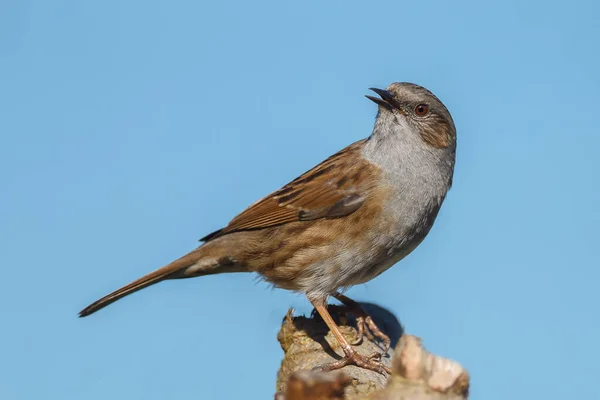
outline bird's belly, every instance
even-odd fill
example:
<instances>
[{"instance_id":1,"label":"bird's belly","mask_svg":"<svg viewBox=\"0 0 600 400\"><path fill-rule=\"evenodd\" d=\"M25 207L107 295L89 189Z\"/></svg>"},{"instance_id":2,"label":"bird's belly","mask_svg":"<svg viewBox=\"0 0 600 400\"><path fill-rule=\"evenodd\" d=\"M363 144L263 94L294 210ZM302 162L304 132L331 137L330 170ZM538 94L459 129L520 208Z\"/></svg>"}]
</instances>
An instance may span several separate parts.
<instances>
[{"instance_id":1,"label":"bird's belly","mask_svg":"<svg viewBox=\"0 0 600 400\"><path fill-rule=\"evenodd\" d=\"M342 241L328 245L338 249L331 252L330 256L310 264L304 269L296 282L299 286L293 289L305 292L310 297L326 296L354 285L364 283L376 277L412 252L423 240L427 232L420 230L416 232L412 229L409 235L401 235L388 232L384 235L372 237L368 245L358 248L348 246Z\"/></svg>"},{"instance_id":2,"label":"bird's belly","mask_svg":"<svg viewBox=\"0 0 600 400\"><path fill-rule=\"evenodd\" d=\"M412 218L400 213L382 219L381 226L367 234L369 245L354 249L337 255L334 259L334 263L319 266L318 269L325 272L320 279L322 284L316 286L319 292L328 291L332 292L358 284L364 283L373 279L410 254L425 238L433 225L439 210L440 203L436 201L425 207L421 206L420 212L412 212Z\"/></svg>"}]
</instances>

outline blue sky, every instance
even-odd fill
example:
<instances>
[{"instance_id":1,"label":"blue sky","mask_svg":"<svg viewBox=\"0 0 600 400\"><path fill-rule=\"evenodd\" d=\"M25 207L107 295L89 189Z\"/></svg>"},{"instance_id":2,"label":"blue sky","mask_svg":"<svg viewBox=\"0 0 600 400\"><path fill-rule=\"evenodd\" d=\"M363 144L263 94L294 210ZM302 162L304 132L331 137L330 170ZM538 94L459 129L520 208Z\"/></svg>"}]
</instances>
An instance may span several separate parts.
<instances>
[{"instance_id":1,"label":"blue sky","mask_svg":"<svg viewBox=\"0 0 600 400\"><path fill-rule=\"evenodd\" d=\"M247 273L167 282L143 291L83 320L75 314L91 301L195 248L198 238L222 226L252 202L280 186L347 144L369 135L377 108L363 96L369 87L384 87L394 81L411 81L429 88L448 105L458 129L458 150L454 186L429 237L413 254L378 278L349 292L356 299L377 303L395 312L409 333L421 336L430 351L456 359L470 370L473 399L593 398L600 349L598 231L600 215L598 110L600 106L598 1L415 2L145 1L3 1L0 5L0 259L4 276L0 281L0 399L200 399L271 398L282 353L275 336L288 306L307 313L311 307L301 296L270 288Z\"/></svg>"}]
</instances>

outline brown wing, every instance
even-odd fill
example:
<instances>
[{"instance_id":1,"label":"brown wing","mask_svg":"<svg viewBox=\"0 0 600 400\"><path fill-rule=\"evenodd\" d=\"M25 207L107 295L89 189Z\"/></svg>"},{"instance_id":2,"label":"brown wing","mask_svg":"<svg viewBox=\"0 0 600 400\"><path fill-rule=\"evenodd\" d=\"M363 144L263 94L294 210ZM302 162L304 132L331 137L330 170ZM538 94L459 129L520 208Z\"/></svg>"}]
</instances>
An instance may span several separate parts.
<instances>
[{"instance_id":1,"label":"brown wing","mask_svg":"<svg viewBox=\"0 0 600 400\"><path fill-rule=\"evenodd\" d=\"M366 139L357 142L340 151L275 192L255 203L233 219L228 226L201 239L207 241L229 233L248 230L261 229L298 221L308 221L320 218L333 218L347 215L357 210L363 204L379 173L379 168L363 159L360 155L360 150Z\"/></svg>"}]
</instances>

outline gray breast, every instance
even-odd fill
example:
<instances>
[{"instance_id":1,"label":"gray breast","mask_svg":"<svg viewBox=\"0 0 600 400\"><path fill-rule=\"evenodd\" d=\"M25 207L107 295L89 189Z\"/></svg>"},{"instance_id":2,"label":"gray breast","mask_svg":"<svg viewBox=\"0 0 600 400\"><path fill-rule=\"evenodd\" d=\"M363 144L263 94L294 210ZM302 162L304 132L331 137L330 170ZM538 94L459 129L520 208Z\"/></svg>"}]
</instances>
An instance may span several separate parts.
<instances>
[{"instance_id":1,"label":"gray breast","mask_svg":"<svg viewBox=\"0 0 600 400\"><path fill-rule=\"evenodd\" d=\"M364 282L374 278L412 252L424 239L432 227L445 197L451 185L454 162L454 149L434 149L424 143L418 135L407 131L373 137L364 150L364 156L384 171L384 182L391 190L384 207L381 223L386 225L386 229L381 229L372 238L374 245L378 250L369 268L365 268L361 275L356 277L357 281Z\"/></svg>"}]
</instances>

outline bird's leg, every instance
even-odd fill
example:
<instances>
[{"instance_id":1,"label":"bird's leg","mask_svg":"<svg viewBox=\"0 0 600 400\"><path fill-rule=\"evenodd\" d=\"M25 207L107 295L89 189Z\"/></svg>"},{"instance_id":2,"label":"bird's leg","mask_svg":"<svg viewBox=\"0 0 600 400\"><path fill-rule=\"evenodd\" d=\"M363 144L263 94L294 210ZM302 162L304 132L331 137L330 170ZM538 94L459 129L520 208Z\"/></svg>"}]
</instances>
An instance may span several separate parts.
<instances>
[{"instance_id":1,"label":"bird's leg","mask_svg":"<svg viewBox=\"0 0 600 400\"><path fill-rule=\"evenodd\" d=\"M325 304L326 299L311 300L311 302L326 324L342 348L345 356L341 360L329 363L315 368L315 370L325 371L329 371L342 368L347 365L353 365L378 372L382 374L391 374L391 370L380 361L382 354L376 353L368 357L362 356L355 351L345 338L328 311Z\"/></svg>"},{"instance_id":2,"label":"bird's leg","mask_svg":"<svg viewBox=\"0 0 600 400\"><path fill-rule=\"evenodd\" d=\"M337 293L332 296L348 307L351 313L355 315L357 324L358 334L357 340L351 344L356 345L362 343L363 336L367 336L368 340L373 340L374 336L382 340L384 353L388 351L391 342L389 336L382 332L375 323L372 318L363 308L359 303L340 293Z\"/></svg>"}]
</instances>

